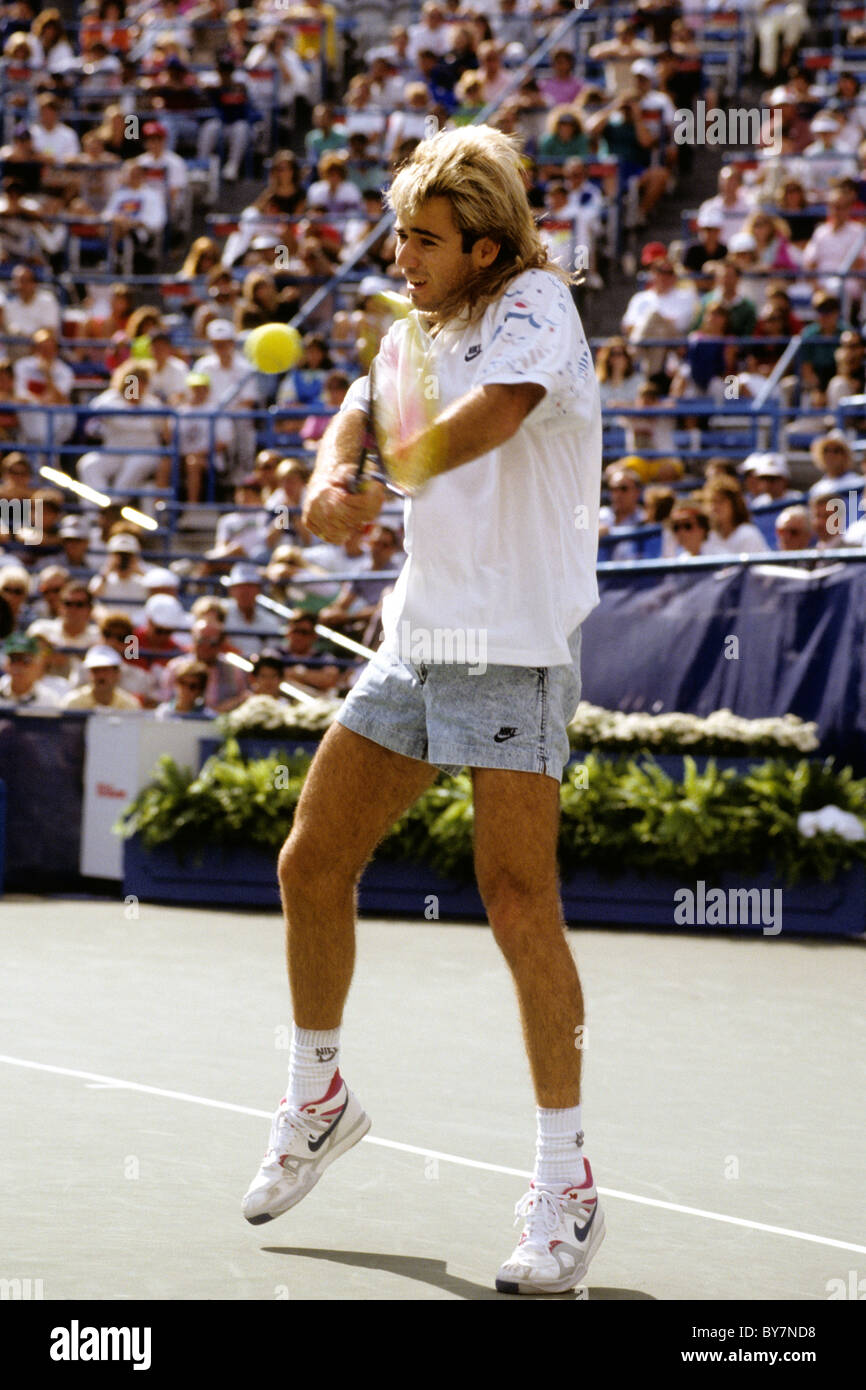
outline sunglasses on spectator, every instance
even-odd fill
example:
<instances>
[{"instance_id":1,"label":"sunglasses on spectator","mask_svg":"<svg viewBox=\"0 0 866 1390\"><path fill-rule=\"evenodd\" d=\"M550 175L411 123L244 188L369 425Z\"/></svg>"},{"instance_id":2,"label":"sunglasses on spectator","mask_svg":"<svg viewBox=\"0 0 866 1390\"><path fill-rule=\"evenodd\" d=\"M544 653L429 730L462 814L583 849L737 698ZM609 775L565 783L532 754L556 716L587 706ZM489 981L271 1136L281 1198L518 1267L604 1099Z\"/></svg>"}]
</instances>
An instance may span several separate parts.
<instances>
[{"instance_id":1,"label":"sunglasses on spectator","mask_svg":"<svg viewBox=\"0 0 866 1390\"><path fill-rule=\"evenodd\" d=\"M51 588L42 588L41 593L44 597L57 596L62 592L62 586Z\"/></svg>"},{"instance_id":2,"label":"sunglasses on spectator","mask_svg":"<svg viewBox=\"0 0 866 1390\"><path fill-rule=\"evenodd\" d=\"M194 678L177 678L176 685L194 689L203 689L204 687L202 682Z\"/></svg>"},{"instance_id":3,"label":"sunglasses on spectator","mask_svg":"<svg viewBox=\"0 0 866 1390\"><path fill-rule=\"evenodd\" d=\"M6 584L2 586L2 592L14 595L25 595L28 591L21 587Z\"/></svg>"},{"instance_id":4,"label":"sunglasses on spectator","mask_svg":"<svg viewBox=\"0 0 866 1390\"><path fill-rule=\"evenodd\" d=\"M623 483L621 484L614 484L610 485L609 490L610 492L629 491L633 490L636 485L629 483Z\"/></svg>"},{"instance_id":5,"label":"sunglasses on spectator","mask_svg":"<svg viewBox=\"0 0 866 1390\"><path fill-rule=\"evenodd\" d=\"M681 521L672 523L672 530L676 533L683 531L691 531L696 529L696 523L689 521Z\"/></svg>"},{"instance_id":6,"label":"sunglasses on spectator","mask_svg":"<svg viewBox=\"0 0 866 1390\"><path fill-rule=\"evenodd\" d=\"M75 608L89 607L89 601L84 599L76 600L65 599L67 600L63 600L63 606Z\"/></svg>"}]
</instances>

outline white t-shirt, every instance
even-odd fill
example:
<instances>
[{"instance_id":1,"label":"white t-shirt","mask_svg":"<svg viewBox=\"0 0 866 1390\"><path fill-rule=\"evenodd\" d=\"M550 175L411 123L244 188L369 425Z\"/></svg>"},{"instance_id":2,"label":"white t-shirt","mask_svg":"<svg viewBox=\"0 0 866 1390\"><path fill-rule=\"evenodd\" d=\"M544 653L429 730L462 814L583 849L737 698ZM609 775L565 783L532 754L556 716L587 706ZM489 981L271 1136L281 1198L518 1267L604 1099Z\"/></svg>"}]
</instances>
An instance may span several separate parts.
<instances>
[{"instance_id":1,"label":"white t-shirt","mask_svg":"<svg viewBox=\"0 0 866 1390\"><path fill-rule=\"evenodd\" d=\"M434 653L436 630L484 633L488 663L546 667L572 663L567 639L598 603L596 573L601 462L601 410L593 360L568 288L548 271L531 270L519 275L473 326L445 329L432 339L414 312L391 327L380 348L376 387L385 397L392 393L404 428L414 428L426 379L438 382L437 412L483 384L539 383L547 393L507 443L433 480L405 506L405 547L408 557L393 591L383 602L384 649L409 662L417 657L417 631L431 634ZM342 409L355 407L366 398L367 379L351 387Z\"/></svg>"},{"instance_id":2,"label":"white t-shirt","mask_svg":"<svg viewBox=\"0 0 866 1390\"><path fill-rule=\"evenodd\" d=\"M72 127L59 122L50 131L37 120L29 127L35 150L40 154L44 154L55 160L65 160L80 153L80 144L78 136Z\"/></svg>"},{"instance_id":3,"label":"white t-shirt","mask_svg":"<svg viewBox=\"0 0 866 1390\"><path fill-rule=\"evenodd\" d=\"M17 296L10 296L4 304L5 330L10 336L30 336L41 328L48 328L60 332L61 316L59 304L54 294L45 289L38 289L28 304Z\"/></svg>"},{"instance_id":4,"label":"white t-shirt","mask_svg":"<svg viewBox=\"0 0 866 1390\"><path fill-rule=\"evenodd\" d=\"M726 539L716 534L716 538L721 544L722 551L735 554L748 553L757 553L768 551L770 547L758 527L750 523L742 523L734 529Z\"/></svg>"}]
</instances>

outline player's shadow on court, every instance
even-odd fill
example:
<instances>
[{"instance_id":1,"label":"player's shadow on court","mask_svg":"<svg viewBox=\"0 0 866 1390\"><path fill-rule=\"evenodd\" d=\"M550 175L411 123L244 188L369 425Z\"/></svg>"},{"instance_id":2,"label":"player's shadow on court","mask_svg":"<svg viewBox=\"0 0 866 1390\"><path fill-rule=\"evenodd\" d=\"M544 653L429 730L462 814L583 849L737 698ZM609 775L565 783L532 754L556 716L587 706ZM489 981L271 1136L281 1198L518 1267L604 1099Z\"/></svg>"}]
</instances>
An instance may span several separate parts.
<instances>
[{"instance_id":1,"label":"player's shadow on court","mask_svg":"<svg viewBox=\"0 0 866 1390\"><path fill-rule=\"evenodd\" d=\"M473 1301L498 1300L511 1297L527 1302L527 1296L499 1294L490 1285L480 1285L448 1273L445 1261L416 1257L354 1251L329 1250L299 1247L262 1247L265 1253L320 1260L353 1267L375 1269L430 1285L460 1298ZM641 1300L652 1299L652 1295L635 1290L590 1287L588 1291L589 1300ZM559 1295L538 1295L546 1299L555 1298L562 1301L577 1301L579 1296L575 1291Z\"/></svg>"}]
</instances>

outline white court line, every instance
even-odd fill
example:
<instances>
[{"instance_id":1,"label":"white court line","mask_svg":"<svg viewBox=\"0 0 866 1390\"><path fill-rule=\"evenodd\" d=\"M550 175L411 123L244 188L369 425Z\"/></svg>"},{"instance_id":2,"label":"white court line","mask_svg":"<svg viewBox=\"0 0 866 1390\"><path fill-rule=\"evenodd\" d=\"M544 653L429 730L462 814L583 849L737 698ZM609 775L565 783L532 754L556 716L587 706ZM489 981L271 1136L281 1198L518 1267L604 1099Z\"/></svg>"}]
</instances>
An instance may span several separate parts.
<instances>
[{"instance_id":1,"label":"white court line","mask_svg":"<svg viewBox=\"0 0 866 1390\"><path fill-rule=\"evenodd\" d=\"M50 1065L0 1054L0 1063L22 1067L97 1083L102 1087L122 1089L149 1094L270 1120L273 1112L216 1100L79 1070ZM866 1255L866 1246L855 1244L670 1202L645 1197L599 1186L599 1194L629 1202L781 1236ZM465 1167L525 1178L533 1176L529 1172L367 1135L363 1141L402 1152L433 1158Z\"/></svg>"}]
</instances>

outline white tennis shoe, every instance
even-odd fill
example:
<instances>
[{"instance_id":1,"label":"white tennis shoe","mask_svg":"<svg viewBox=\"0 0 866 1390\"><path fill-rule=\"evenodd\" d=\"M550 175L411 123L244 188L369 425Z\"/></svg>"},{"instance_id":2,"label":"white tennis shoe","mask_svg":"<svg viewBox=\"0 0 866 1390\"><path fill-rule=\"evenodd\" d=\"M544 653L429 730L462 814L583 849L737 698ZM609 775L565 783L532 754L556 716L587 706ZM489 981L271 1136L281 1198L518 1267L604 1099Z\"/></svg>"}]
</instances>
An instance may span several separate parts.
<instances>
[{"instance_id":1,"label":"white tennis shoe","mask_svg":"<svg viewBox=\"0 0 866 1390\"><path fill-rule=\"evenodd\" d=\"M605 1234L604 1219L588 1160L584 1160L587 1180L579 1187L531 1184L529 1192L516 1204L515 1219L525 1221L523 1232L514 1253L500 1268L494 1284L498 1292L512 1294L561 1293L574 1288L585 1279L588 1267Z\"/></svg>"},{"instance_id":2,"label":"white tennis shoe","mask_svg":"<svg viewBox=\"0 0 866 1390\"><path fill-rule=\"evenodd\" d=\"M318 1181L329 1164L361 1140L370 1128L372 1122L337 1071L326 1095L319 1100L294 1109L284 1097L272 1120L268 1147L262 1165L243 1199L242 1212L248 1222L257 1225L272 1220L300 1202Z\"/></svg>"}]
</instances>

